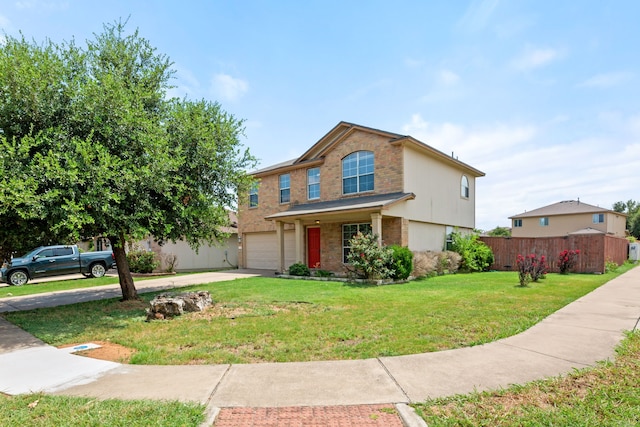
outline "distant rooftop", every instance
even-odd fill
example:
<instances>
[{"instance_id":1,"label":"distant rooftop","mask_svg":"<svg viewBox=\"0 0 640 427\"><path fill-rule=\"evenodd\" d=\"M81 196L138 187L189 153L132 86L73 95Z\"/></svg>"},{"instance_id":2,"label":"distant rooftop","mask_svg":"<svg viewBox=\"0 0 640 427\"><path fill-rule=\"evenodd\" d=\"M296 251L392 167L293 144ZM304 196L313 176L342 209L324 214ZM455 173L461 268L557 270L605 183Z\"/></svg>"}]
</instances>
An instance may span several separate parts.
<instances>
[{"instance_id":1,"label":"distant rooftop","mask_svg":"<svg viewBox=\"0 0 640 427\"><path fill-rule=\"evenodd\" d=\"M515 218L536 217L567 215L583 213L596 213L613 212L612 210L592 205L582 202L579 200L566 200L516 215L509 217L511 219ZM621 215L625 215L622 212Z\"/></svg>"}]
</instances>

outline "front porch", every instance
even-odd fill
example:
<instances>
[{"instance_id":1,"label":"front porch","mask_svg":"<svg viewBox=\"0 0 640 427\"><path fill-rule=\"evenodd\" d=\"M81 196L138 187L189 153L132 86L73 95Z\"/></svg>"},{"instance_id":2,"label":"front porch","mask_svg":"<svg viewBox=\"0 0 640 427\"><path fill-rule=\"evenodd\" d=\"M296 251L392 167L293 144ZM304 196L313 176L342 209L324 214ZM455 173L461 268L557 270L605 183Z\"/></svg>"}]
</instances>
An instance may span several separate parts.
<instances>
[{"instance_id":1,"label":"front porch","mask_svg":"<svg viewBox=\"0 0 640 427\"><path fill-rule=\"evenodd\" d=\"M360 197L331 202L322 202L293 206L288 210L265 218L275 222L277 247L278 271L285 272L289 266L285 260L285 252L292 250L286 246L285 230L292 230L294 234L293 243L296 262L304 263L310 268L322 269L339 273L343 272L345 255L348 251L348 240L360 226L368 225L367 230L378 236L378 243L387 245L396 244L406 246L408 242L408 223L405 218L389 215L385 211L394 204L411 200L415 197L412 193L395 193L393 194ZM293 244L289 238L289 245Z\"/></svg>"}]
</instances>

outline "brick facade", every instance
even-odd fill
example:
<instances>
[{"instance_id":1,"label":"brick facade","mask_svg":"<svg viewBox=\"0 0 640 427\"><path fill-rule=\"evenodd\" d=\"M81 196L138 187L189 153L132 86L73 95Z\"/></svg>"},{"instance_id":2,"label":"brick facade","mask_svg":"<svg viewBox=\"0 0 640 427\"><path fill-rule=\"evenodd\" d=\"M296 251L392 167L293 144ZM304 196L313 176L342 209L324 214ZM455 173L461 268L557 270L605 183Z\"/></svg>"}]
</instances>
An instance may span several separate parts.
<instances>
[{"instance_id":1,"label":"brick facade","mask_svg":"<svg viewBox=\"0 0 640 427\"><path fill-rule=\"evenodd\" d=\"M395 142L404 136L341 122L299 159L256 172L254 176L259 180L258 205L253 208L248 208L248 200L239 200L239 235L241 242L248 233L273 232L276 240L277 221L264 219L269 216L287 212L294 206L303 205L312 211L314 202L346 201L372 195L405 194L405 146ZM372 223L372 214L378 216L382 213L381 234L383 244L409 246L409 218L404 218L401 213L390 214L378 207L366 209L338 211L317 216L310 214L299 218L294 215L283 218L285 230L294 229L296 223L303 228L304 241L299 244L305 253L299 258L307 259L306 249L307 227L320 227L320 268L338 272L343 270L342 253L342 224ZM369 151L374 153L374 191L343 195L342 161L345 157L359 151ZM320 168L320 198L309 201L307 194L307 171L311 168ZM290 202L280 203L279 177L283 174L290 174ZM242 268L246 266L247 250L240 244L239 263ZM455 188L460 187L456 181Z\"/></svg>"},{"instance_id":2,"label":"brick facade","mask_svg":"<svg viewBox=\"0 0 640 427\"><path fill-rule=\"evenodd\" d=\"M322 164L311 166L320 168L320 199L308 200L307 195L307 171L310 167L303 165L296 168L284 168L259 177L258 206L254 208L248 208L248 200L240 201L241 206L239 212L240 233L275 231L275 224L271 221L264 221L266 216L279 212L286 211L292 205L362 196L364 194L383 194L397 192L401 192L403 188L403 172L402 147L389 144L389 137L358 131L351 135L341 144L327 154ZM351 153L364 150L373 152L375 165L374 186L373 192L342 195L342 159ZM281 204L280 200L279 177L287 172L290 176L290 202Z\"/></svg>"}]
</instances>

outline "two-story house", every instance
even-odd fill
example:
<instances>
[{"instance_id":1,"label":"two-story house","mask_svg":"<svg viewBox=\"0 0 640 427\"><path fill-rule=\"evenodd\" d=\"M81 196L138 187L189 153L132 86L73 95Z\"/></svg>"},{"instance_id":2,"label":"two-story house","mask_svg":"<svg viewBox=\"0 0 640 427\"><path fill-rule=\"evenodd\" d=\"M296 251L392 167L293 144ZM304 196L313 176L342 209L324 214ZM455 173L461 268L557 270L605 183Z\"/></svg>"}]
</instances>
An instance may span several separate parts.
<instances>
[{"instance_id":1,"label":"two-story house","mask_svg":"<svg viewBox=\"0 0 640 427\"><path fill-rule=\"evenodd\" d=\"M241 267L284 271L293 263L302 262L310 267L342 272L349 249L349 240L359 232L373 232L384 245L399 244L416 251L443 249L447 237L453 229L472 230L475 225L475 198L476 178L484 176L482 172L411 137L345 122L341 122L298 158L256 171L252 174L258 181L246 200L239 201L239 263Z\"/></svg>"},{"instance_id":2,"label":"two-story house","mask_svg":"<svg viewBox=\"0 0 640 427\"><path fill-rule=\"evenodd\" d=\"M548 237L565 236L571 234L601 233L619 237L626 237L626 214L584 203L578 200L569 200L560 202L509 217L512 222L512 237Z\"/></svg>"}]
</instances>

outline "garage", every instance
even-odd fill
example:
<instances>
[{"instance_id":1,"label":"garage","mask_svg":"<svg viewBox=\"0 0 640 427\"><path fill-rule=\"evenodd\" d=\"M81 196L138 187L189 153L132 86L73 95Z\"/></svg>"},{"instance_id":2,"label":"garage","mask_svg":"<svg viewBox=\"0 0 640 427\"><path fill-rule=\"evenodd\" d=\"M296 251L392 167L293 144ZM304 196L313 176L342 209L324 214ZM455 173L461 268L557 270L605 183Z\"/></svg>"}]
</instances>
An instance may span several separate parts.
<instances>
[{"instance_id":1,"label":"garage","mask_svg":"<svg viewBox=\"0 0 640 427\"><path fill-rule=\"evenodd\" d=\"M264 233L247 233L245 236L244 247L246 263L246 268L255 269L279 270L278 259L278 252L277 237L275 232L266 232ZM285 249L285 268L288 268L291 264L295 263L295 235L294 231L285 231L284 235Z\"/></svg>"}]
</instances>

